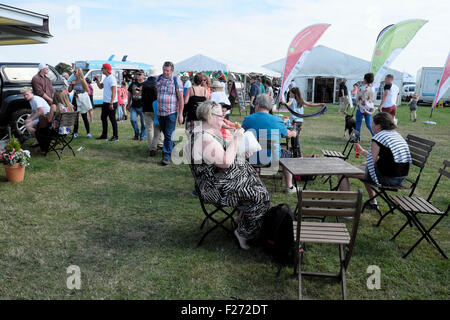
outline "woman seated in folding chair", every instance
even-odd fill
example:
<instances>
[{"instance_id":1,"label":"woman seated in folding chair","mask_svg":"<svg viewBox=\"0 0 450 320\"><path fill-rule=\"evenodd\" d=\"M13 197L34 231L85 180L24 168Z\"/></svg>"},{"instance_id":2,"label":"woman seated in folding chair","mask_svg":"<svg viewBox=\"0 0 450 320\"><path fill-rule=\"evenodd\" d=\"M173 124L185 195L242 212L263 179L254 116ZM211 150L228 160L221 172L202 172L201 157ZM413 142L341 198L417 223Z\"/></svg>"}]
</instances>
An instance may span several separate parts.
<instances>
[{"instance_id":1,"label":"woman seated in folding chair","mask_svg":"<svg viewBox=\"0 0 450 320\"><path fill-rule=\"evenodd\" d=\"M61 90L58 90L54 93L53 102L55 106L55 113L54 118L52 124L52 128L54 129L59 128L59 134L63 134L63 135L67 134L71 132L72 128L68 127L59 127L59 122L58 124L56 119L57 119L60 113L65 112L73 112L74 108L65 92Z\"/></svg>"},{"instance_id":2,"label":"woman seated in folding chair","mask_svg":"<svg viewBox=\"0 0 450 320\"><path fill-rule=\"evenodd\" d=\"M372 184L386 186L398 186L404 181L408 174L411 161L411 157L408 145L401 135L395 131L396 126L391 115L385 112L381 112L376 114L373 118L372 128L375 135L372 137L371 150L367 151L359 146L357 152L367 157L367 163L360 167L366 174L359 176L348 176L341 181L340 191L349 191L350 187L348 177L357 178L363 181L370 198L372 199L368 208L373 209L379 208L375 197L375 193L369 185Z\"/></svg>"},{"instance_id":3,"label":"woman seated in folding chair","mask_svg":"<svg viewBox=\"0 0 450 320\"><path fill-rule=\"evenodd\" d=\"M244 136L244 129L237 129L233 131L231 141L225 140L221 133L224 118L221 106L213 101L206 101L197 106L197 118L201 121L201 125L196 126L193 131L194 141L192 151L195 175L199 177L197 182L201 195L205 202L240 209L240 216L237 227L234 232L242 249L249 250L247 240L253 239L257 237L261 228L264 216L270 205L270 195L264 184L249 163L242 157L237 155L238 144Z\"/></svg>"}]
</instances>

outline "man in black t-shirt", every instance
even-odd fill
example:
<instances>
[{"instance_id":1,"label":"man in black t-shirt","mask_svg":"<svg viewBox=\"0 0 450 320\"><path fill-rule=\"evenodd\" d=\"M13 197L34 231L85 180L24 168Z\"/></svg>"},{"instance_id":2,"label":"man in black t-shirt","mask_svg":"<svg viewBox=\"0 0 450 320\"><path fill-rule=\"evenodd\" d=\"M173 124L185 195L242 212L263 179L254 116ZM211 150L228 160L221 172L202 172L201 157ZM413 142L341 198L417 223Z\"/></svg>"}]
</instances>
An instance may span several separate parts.
<instances>
[{"instance_id":1,"label":"man in black t-shirt","mask_svg":"<svg viewBox=\"0 0 450 320\"><path fill-rule=\"evenodd\" d=\"M155 79L156 73L154 70L151 70L150 75L147 80L143 82L142 99L143 109L143 113L146 125L147 131L147 135L149 156L153 157L155 156L158 145L163 145L161 140L162 136L159 124L155 124L155 117L157 120L157 115L155 114L155 110L153 105L156 104L157 99L156 78Z\"/></svg>"},{"instance_id":2,"label":"man in black t-shirt","mask_svg":"<svg viewBox=\"0 0 450 320\"><path fill-rule=\"evenodd\" d=\"M339 85L339 102L338 113L340 113L342 109L343 107L344 109L344 113L347 113L349 102L348 94L348 90L346 84L347 79L345 77L342 82Z\"/></svg>"},{"instance_id":3,"label":"man in black t-shirt","mask_svg":"<svg viewBox=\"0 0 450 320\"><path fill-rule=\"evenodd\" d=\"M144 140L146 137L146 127L144 119L143 110L143 104L142 97L143 85L145 77L143 70L139 70L136 75L138 79L130 85L128 90L130 93L127 108L130 112L130 120L134 130L135 134L133 140ZM137 122L137 118L139 114L141 122L141 132L139 135L139 128Z\"/></svg>"}]
</instances>

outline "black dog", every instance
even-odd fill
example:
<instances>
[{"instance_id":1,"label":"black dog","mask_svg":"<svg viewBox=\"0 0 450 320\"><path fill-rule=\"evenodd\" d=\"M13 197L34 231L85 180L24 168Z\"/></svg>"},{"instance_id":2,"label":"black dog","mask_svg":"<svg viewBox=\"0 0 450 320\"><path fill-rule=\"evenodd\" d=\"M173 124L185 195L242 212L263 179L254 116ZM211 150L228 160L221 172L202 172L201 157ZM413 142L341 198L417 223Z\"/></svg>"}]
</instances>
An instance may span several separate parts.
<instances>
[{"instance_id":1,"label":"black dog","mask_svg":"<svg viewBox=\"0 0 450 320\"><path fill-rule=\"evenodd\" d=\"M350 115L346 113L345 118L345 122L344 137L347 130L348 130L349 135L349 137L353 129L356 129L356 122L353 118L353 115Z\"/></svg>"}]
</instances>

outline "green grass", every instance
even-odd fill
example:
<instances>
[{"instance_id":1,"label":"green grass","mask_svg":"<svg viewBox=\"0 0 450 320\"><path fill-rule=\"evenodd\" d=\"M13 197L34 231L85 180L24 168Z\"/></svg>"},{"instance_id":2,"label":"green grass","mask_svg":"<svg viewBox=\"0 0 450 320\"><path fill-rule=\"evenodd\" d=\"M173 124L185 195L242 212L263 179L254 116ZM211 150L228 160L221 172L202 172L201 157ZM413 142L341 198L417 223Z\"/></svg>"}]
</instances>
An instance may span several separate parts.
<instances>
[{"instance_id":1,"label":"green grass","mask_svg":"<svg viewBox=\"0 0 450 320\"><path fill-rule=\"evenodd\" d=\"M86 147L74 156L65 152L61 161L53 154L43 157L34 154L24 182L17 184L7 183L3 171L0 172L0 299L229 299L233 297L244 299L297 299L297 279L290 277L292 269L284 269L279 278L275 277L276 267L258 247L246 252L239 250L233 238L218 230L209 235L200 249L195 246L203 233L198 229L204 216L197 199L191 195L193 180L187 165L162 167L157 164L162 157L148 158L145 142L132 141L133 132L129 121L118 124L120 141L113 143L84 138L84 126L80 126L80 138L73 143L74 148ZM449 264L424 240L407 259L400 258L420 235L415 229L407 228L394 243L388 240L405 220L401 214L390 215L377 229L377 213L367 210L362 217L353 256L347 273L348 295L349 299L448 299L449 285ZM427 107L419 107L417 123L410 123L408 107L402 106L399 110L399 131L405 136L409 133L433 140L436 144L425 169L417 193L425 197L431 188L444 159L450 159L450 109L436 109L433 115L436 126L422 124L431 110ZM321 155L321 148L340 150L346 141L343 137L344 117L336 114L336 105L324 116L306 119L302 133L303 153ZM305 256L305 270L337 270L337 248L311 244ZM303 294L312 299L340 299L340 287L337 283L313 279L305 279ZM445 218L432 234L446 253L450 254L449 220ZM68 290L66 269L72 264L81 267L82 290ZM370 275L366 271L371 264L381 267L381 290L368 290L365 283ZM281 194L279 185L275 193L272 180L267 180L273 205L283 202L294 204L295 196ZM445 210L448 203L450 186L447 178L436 192L436 205ZM99 108L95 110L94 137L100 134ZM368 147L369 134L363 123L362 146ZM352 189L364 188L359 181L352 181ZM314 182L308 188L325 189L324 185ZM243 120L239 115L232 115L232 120ZM356 164L363 162L352 158L349 162ZM425 222L429 224L432 220L427 216Z\"/></svg>"}]
</instances>

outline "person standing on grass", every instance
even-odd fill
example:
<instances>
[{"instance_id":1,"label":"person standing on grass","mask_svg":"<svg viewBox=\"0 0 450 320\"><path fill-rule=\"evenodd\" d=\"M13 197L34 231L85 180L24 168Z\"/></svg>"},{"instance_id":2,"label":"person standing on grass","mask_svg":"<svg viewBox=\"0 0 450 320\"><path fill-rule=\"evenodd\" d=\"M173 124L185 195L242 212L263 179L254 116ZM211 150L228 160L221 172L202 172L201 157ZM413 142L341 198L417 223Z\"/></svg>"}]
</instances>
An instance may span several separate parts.
<instances>
[{"instance_id":1,"label":"person standing on grass","mask_svg":"<svg viewBox=\"0 0 450 320\"><path fill-rule=\"evenodd\" d=\"M193 78L194 84L187 91L185 97L185 106L184 108L186 116L185 123L186 121L186 129L189 133L194 127L194 122L198 121L196 113L197 108L199 104L207 100L208 92L206 88L202 86L203 81L203 76L201 73L197 73Z\"/></svg>"},{"instance_id":2,"label":"person standing on grass","mask_svg":"<svg viewBox=\"0 0 450 320\"><path fill-rule=\"evenodd\" d=\"M103 89L103 101L101 117L102 125L102 132L101 136L96 139L99 140L106 140L108 131L108 124L107 120L109 116L109 118L113 129L113 136L108 141L118 141L118 128L115 113L116 115L117 103L117 81L114 75L110 74L112 70L110 64L103 64L102 68L102 72L106 77L102 84L96 76L94 79L100 89Z\"/></svg>"},{"instance_id":3,"label":"person standing on grass","mask_svg":"<svg viewBox=\"0 0 450 320\"><path fill-rule=\"evenodd\" d=\"M73 99L74 101L75 110L80 112L86 131L88 139L93 137L90 133L90 125L88 119L88 113L92 108L91 102L89 96L89 88L82 71L80 68L76 68L74 72L75 78L70 84L68 90L70 92L75 91ZM74 127L73 134L74 138L78 138L78 118Z\"/></svg>"},{"instance_id":4,"label":"person standing on grass","mask_svg":"<svg viewBox=\"0 0 450 320\"><path fill-rule=\"evenodd\" d=\"M157 100L156 77L155 79L156 72L153 68L150 72L150 76L143 83L142 90L142 94L143 110L144 120L146 124L147 132L148 148L149 156L152 157L156 156L157 147L160 139L160 132L161 132L159 124L155 124L155 119L157 123L157 110L154 109L153 105Z\"/></svg>"},{"instance_id":5,"label":"person standing on grass","mask_svg":"<svg viewBox=\"0 0 450 320\"><path fill-rule=\"evenodd\" d=\"M304 106L314 107L318 106L322 106L323 104L314 103L310 103L304 100L303 99L299 87L295 87L290 90L288 94L289 98L289 102L285 103L280 103L288 106L295 112L299 114L304 114ZM293 152L293 157L302 157L301 145L300 140L300 133L302 129L303 117L298 117L292 114L290 116L290 121L294 129L297 134L294 138L291 139L294 153Z\"/></svg>"},{"instance_id":6,"label":"person standing on grass","mask_svg":"<svg viewBox=\"0 0 450 320\"><path fill-rule=\"evenodd\" d=\"M388 74L385 78L384 94L379 108L378 109L379 112L386 112L392 115L395 120L395 118L398 102L399 94L400 91L397 85L393 83L394 77L392 74Z\"/></svg>"},{"instance_id":7,"label":"person standing on grass","mask_svg":"<svg viewBox=\"0 0 450 320\"><path fill-rule=\"evenodd\" d=\"M410 108L410 121L415 122L417 121L417 117L416 112L418 108L418 100L419 96L415 93L411 95L411 99L408 103L408 104Z\"/></svg>"},{"instance_id":8,"label":"person standing on grass","mask_svg":"<svg viewBox=\"0 0 450 320\"><path fill-rule=\"evenodd\" d=\"M251 86L250 91L250 114L256 113L255 112L255 108L254 101L256 100L257 96L261 94L261 87L258 81L256 76L253 76L250 81Z\"/></svg>"},{"instance_id":9,"label":"person standing on grass","mask_svg":"<svg viewBox=\"0 0 450 320\"><path fill-rule=\"evenodd\" d=\"M368 73L364 75L364 85L360 89L357 94L356 101L357 99L356 120L356 128L355 128L358 132L357 139L359 140L360 138L362 122L364 116L365 123L372 137L374 133L371 126L372 120L372 114L375 109L374 103L375 99L375 89L373 88L374 74L372 73Z\"/></svg>"},{"instance_id":10,"label":"person standing on grass","mask_svg":"<svg viewBox=\"0 0 450 320\"><path fill-rule=\"evenodd\" d=\"M339 102L338 113L340 113L343 108L344 110L345 115L346 114L348 110L349 101L348 94L348 90L346 84L347 80L345 77L342 82L339 85Z\"/></svg>"},{"instance_id":11,"label":"person standing on grass","mask_svg":"<svg viewBox=\"0 0 450 320\"><path fill-rule=\"evenodd\" d=\"M94 90L93 88L91 79L87 78L86 81L88 85L89 91L89 96L91 103L92 107L93 107L89 112L90 122L93 122L94 108L93 91Z\"/></svg>"},{"instance_id":12,"label":"person standing on grass","mask_svg":"<svg viewBox=\"0 0 450 320\"><path fill-rule=\"evenodd\" d=\"M145 79L145 75L143 70L139 70L136 74L137 80L130 85L128 90L130 98L128 101L127 109L130 111L130 121L134 130L134 136L133 140L138 140L143 141L147 136L146 123L144 119L143 108L143 101L142 97L143 89L143 84ZM139 127L137 121L138 116L140 117L141 127L141 131L139 134ZM147 125L151 126L151 123Z\"/></svg>"},{"instance_id":13,"label":"person standing on grass","mask_svg":"<svg viewBox=\"0 0 450 320\"><path fill-rule=\"evenodd\" d=\"M171 159L171 154L175 143L172 140L172 135L175 129L177 118L180 124L183 124L183 109L184 105L183 92L183 88L181 80L175 76L173 76L174 68L174 64L168 61L163 64L163 74L158 77L156 82L158 111L158 121L164 136L163 154L162 157L161 165L165 166L169 164Z\"/></svg>"}]
</instances>

